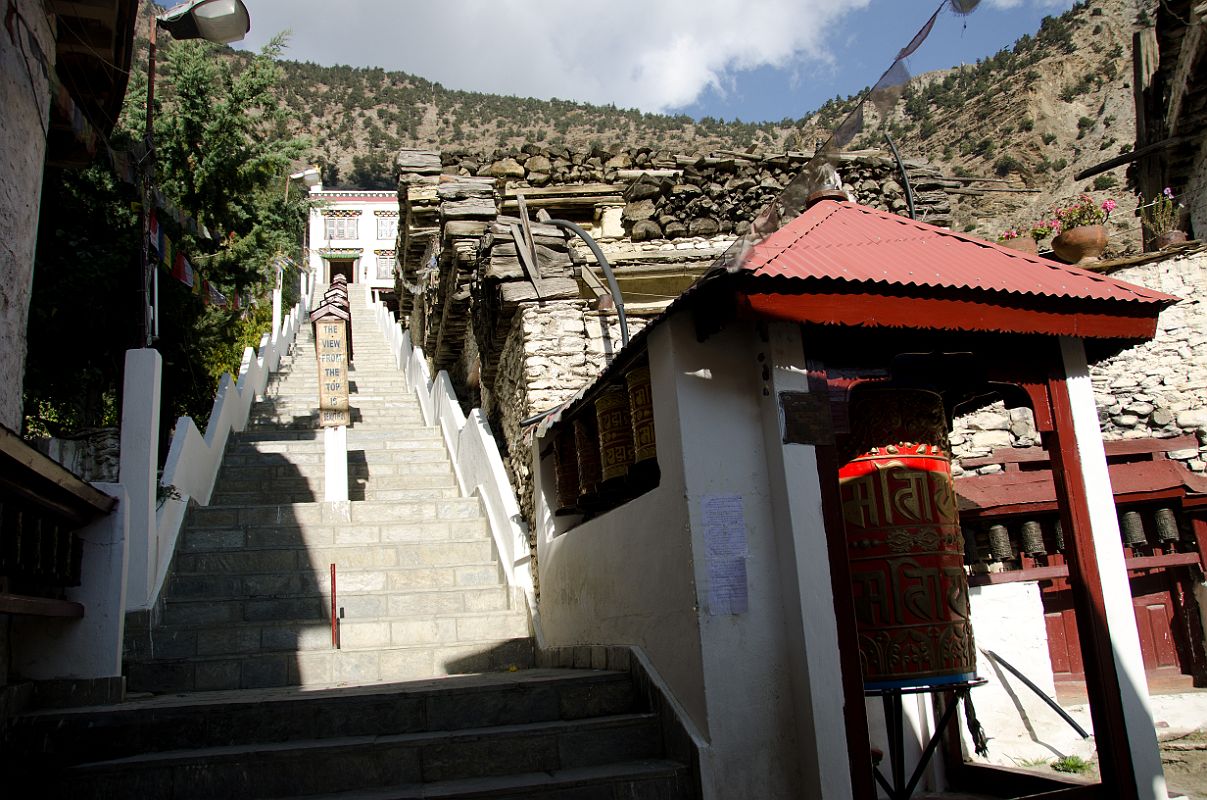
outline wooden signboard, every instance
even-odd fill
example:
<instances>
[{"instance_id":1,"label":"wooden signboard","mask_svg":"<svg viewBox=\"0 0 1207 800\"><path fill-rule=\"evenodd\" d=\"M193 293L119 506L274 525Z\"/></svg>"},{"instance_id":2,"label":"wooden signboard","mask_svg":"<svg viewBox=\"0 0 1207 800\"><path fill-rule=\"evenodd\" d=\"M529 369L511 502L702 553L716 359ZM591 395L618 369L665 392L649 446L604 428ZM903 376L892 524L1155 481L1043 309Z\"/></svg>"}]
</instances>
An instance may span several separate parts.
<instances>
[{"instance_id":1,"label":"wooden signboard","mask_svg":"<svg viewBox=\"0 0 1207 800\"><path fill-rule=\"evenodd\" d=\"M347 322L337 317L328 317L315 321L315 331L318 359L319 385L319 421L321 427L348 426L350 421L348 374Z\"/></svg>"}]
</instances>

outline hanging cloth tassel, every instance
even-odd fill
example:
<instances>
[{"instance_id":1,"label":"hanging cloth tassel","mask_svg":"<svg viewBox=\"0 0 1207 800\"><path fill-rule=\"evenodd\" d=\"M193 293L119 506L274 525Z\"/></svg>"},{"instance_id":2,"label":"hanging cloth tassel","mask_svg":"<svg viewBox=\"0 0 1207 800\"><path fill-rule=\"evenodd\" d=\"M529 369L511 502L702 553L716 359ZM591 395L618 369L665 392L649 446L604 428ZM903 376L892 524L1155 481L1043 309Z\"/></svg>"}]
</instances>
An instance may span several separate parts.
<instances>
[{"instance_id":1,"label":"hanging cloth tassel","mask_svg":"<svg viewBox=\"0 0 1207 800\"><path fill-rule=\"evenodd\" d=\"M970 693L966 693L964 699L966 724L973 741L976 754L984 758L989 757L988 738L977 717Z\"/></svg>"}]
</instances>

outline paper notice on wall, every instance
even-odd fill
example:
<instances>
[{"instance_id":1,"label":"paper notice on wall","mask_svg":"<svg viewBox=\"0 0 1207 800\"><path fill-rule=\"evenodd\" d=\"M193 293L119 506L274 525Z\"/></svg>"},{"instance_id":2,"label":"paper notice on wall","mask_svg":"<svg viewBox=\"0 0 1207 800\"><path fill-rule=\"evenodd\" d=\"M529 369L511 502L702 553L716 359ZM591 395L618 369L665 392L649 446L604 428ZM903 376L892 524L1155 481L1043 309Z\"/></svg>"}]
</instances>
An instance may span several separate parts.
<instances>
[{"instance_id":1,"label":"paper notice on wall","mask_svg":"<svg viewBox=\"0 0 1207 800\"><path fill-rule=\"evenodd\" d=\"M702 498L701 507L708 576L708 613L712 615L738 614L748 611L746 560L748 549L742 496L738 495L712 495Z\"/></svg>"}]
</instances>

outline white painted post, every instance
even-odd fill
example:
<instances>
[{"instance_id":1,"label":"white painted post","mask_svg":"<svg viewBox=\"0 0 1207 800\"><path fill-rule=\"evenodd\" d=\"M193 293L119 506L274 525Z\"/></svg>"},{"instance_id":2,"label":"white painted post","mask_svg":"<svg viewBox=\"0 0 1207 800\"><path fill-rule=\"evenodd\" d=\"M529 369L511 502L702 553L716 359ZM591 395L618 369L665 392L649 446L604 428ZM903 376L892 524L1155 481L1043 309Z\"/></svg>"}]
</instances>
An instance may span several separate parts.
<instances>
[{"instance_id":1,"label":"white painted post","mask_svg":"<svg viewBox=\"0 0 1207 800\"><path fill-rule=\"evenodd\" d=\"M780 392L809 392L802 341L798 326L780 323L770 325L767 358L771 370L761 410L781 566L780 583L784 599L786 644L792 665L795 712L804 785L802 796L841 799L853 797L847 753L844 699L840 681L841 667L828 552L815 446L785 443L780 404Z\"/></svg>"},{"instance_id":2,"label":"white painted post","mask_svg":"<svg viewBox=\"0 0 1207 800\"><path fill-rule=\"evenodd\" d=\"M127 608L144 607L150 595L159 559L156 517L156 495L162 359L155 349L139 349L126 351L124 373L120 444L119 478L128 498L129 539Z\"/></svg>"},{"instance_id":3,"label":"white painted post","mask_svg":"<svg viewBox=\"0 0 1207 800\"><path fill-rule=\"evenodd\" d=\"M347 426L324 427L325 471L324 500L328 502L348 502L348 483Z\"/></svg>"},{"instance_id":4,"label":"white painted post","mask_svg":"<svg viewBox=\"0 0 1207 800\"><path fill-rule=\"evenodd\" d=\"M272 291L272 326L270 335L270 339L274 344L280 336L282 320L282 291L279 287Z\"/></svg>"},{"instance_id":5,"label":"white painted post","mask_svg":"<svg viewBox=\"0 0 1207 800\"><path fill-rule=\"evenodd\" d=\"M1061 350L1073 419L1073 435L1081 462L1090 515L1090 526L1097 557L1107 623L1111 635L1112 651L1119 680L1125 727L1137 784L1137 796L1143 800L1167 800L1168 795L1150 705L1144 668L1115 506L1083 341L1077 338L1061 337Z\"/></svg>"}]
</instances>

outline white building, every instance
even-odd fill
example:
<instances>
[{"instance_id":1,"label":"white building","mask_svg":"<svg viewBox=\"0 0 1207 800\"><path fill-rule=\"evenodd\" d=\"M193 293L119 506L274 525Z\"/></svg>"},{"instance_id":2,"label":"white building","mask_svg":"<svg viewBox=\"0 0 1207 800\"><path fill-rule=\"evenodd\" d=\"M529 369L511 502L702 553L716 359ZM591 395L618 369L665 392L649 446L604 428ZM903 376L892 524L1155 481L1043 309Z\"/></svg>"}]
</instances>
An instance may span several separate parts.
<instances>
[{"instance_id":1,"label":"white building","mask_svg":"<svg viewBox=\"0 0 1207 800\"><path fill-rule=\"evenodd\" d=\"M350 189L325 189L321 184L311 188L309 197L317 203L311 210L308 233L309 267L316 280L323 284L329 283L335 274L344 274L350 282L370 286L376 299L394 292L394 274L399 207L397 192Z\"/></svg>"}]
</instances>

